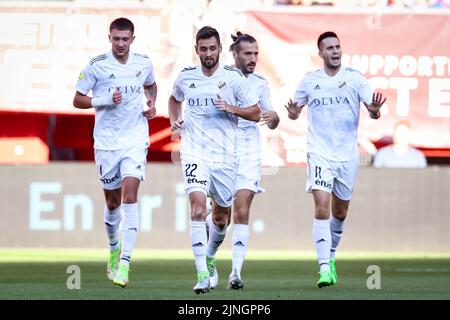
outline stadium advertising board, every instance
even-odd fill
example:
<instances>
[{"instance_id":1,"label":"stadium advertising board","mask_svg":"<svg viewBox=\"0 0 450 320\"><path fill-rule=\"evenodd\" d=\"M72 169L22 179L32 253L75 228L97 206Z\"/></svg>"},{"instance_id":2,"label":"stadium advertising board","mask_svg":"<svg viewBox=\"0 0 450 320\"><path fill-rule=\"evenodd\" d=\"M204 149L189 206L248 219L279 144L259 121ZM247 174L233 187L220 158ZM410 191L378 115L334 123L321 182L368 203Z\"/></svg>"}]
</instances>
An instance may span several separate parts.
<instances>
[{"instance_id":1,"label":"stadium advertising board","mask_svg":"<svg viewBox=\"0 0 450 320\"><path fill-rule=\"evenodd\" d=\"M104 197L94 164L65 163L42 166L0 166L0 175L7 183L0 184L0 247L86 247L103 248L106 244L103 217ZM360 173L350 209L351 222L346 226L346 237L342 244L342 250L418 252L446 252L450 250L450 233L448 229L448 190L442 187L443 183L450 180L450 168L438 167L420 170L408 169L396 170L363 168ZM267 191L255 197L249 225L251 233L250 248L261 250L313 250L311 239L311 226L314 209L311 195L303 191L306 172L303 168L280 168L276 174L262 176L262 184ZM189 249L189 232L190 210L188 201L183 188L181 167L170 164L151 164L147 167L146 179L141 185L138 205L140 218L137 247L149 249ZM224 250L231 249L231 233L225 239ZM374 201L374 195L383 201ZM446 199L436 202L432 199Z\"/></svg>"}]
</instances>

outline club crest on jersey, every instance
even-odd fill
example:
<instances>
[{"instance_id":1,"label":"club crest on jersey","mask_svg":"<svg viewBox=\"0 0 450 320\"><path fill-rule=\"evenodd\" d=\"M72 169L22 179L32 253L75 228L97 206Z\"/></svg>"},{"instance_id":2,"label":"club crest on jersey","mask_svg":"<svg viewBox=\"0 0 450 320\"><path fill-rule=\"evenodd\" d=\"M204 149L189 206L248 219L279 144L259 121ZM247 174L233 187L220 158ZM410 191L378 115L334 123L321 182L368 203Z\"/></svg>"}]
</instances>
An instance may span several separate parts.
<instances>
[{"instance_id":1,"label":"club crest on jersey","mask_svg":"<svg viewBox=\"0 0 450 320\"><path fill-rule=\"evenodd\" d=\"M339 88L343 88L346 84L345 80L344 82L340 83L339 84Z\"/></svg>"},{"instance_id":2,"label":"club crest on jersey","mask_svg":"<svg viewBox=\"0 0 450 320\"><path fill-rule=\"evenodd\" d=\"M139 78L140 77L142 73L140 69L136 74L136 77Z\"/></svg>"},{"instance_id":3,"label":"club crest on jersey","mask_svg":"<svg viewBox=\"0 0 450 320\"><path fill-rule=\"evenodd\" d=\"M220 90L225 90L226 88L226 82L219 82L218 87Z\"/></svg>"}]
</instances>

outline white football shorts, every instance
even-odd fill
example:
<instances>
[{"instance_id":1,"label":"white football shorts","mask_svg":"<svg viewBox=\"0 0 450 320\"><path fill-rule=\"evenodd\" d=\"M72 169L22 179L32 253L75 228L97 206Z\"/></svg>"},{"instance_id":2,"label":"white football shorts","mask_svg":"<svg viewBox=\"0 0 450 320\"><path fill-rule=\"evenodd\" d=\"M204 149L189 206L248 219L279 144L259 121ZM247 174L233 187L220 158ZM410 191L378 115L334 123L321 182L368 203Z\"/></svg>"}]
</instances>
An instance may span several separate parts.
<instances>
[{"instance_id":1,"label":"white football shorts","mask_svg":"<svg viewBox=\"0 0 450 320\"><path fill-rule=\"evenodd\" d=\"M256 193L260 193L266 191L260 186L261 174L261 160L252 160L240 160L238 166L238 171L236 179L236 191L245 189L250 190Z\"/></svg>"},{"instance_id":2,"label":"white football shorts","mask_svg":"<svg viewBox=\"0 0 450 320\"><path fill-rule=\"evenodd\" d=\"M233 204L237 169L237 163L233 162L227 163L210 162L199 159L194 160L190 159L181 159L185 192L188 196L191 192L198 191L203 192L206 198L209 194L220 207L229 207Z\"/></svg>"},{"instance_id":3,"label":"white football shorts","mask_svg":"<svg viewBox=\"0 0 450 320\"><path fill-rule=\"evenodd\" d=\"M95 159L97 170L99 173L101 182L103 189L110 190L114 190L121 187L122 179L126 177L135 177L143 181L145 180L145 171L147 160L147 155L148 151L147 147L136 146L124 149L111 151L107 150L101 150L95 149Z\"/></svg>"},{"instance_id":4,"label":"white football shorts","mask_svg":"<svg viewBox=\"0 0 450 320\"><path fill-rule=\"evenodd\" d=\"M323 156L313 153L307 153L307 171L306 192L312 192L312 190L321 190L330 193L334 193L339 199L347 201L351 199L352 194L359 167L359 158L348 161L336 161L328 160Z\"/></svg>"}]
</instances>

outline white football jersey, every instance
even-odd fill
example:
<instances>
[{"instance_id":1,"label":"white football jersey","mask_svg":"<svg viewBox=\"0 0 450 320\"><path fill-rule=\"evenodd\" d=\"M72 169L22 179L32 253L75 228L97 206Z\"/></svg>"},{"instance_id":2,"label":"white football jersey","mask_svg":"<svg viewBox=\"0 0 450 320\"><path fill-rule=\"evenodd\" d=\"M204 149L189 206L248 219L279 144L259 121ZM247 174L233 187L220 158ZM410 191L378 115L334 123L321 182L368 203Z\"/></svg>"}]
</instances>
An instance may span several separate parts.
<instances>
[{"instance_id":1,"label":"white football jersey","mask_svg":"<svg viewBox=\"0 0 450 320\"><path fill-rule=\"evenodd\" d=\"M262 144L259 126L256 122L247 120L239 117L238 126L238 156L240 160L260 160L262 157ZM255 73L251 73L245 78L249 86L249 90L253 92L259 99L258 103L262 111L273 111L268 83L263 77Z\"/></svg>"},{"instance_id":2,"label":"white football jersey","mask_svg":"<svg viewBox=\"0 0 450 320\"><path fill-rule=\"evenodd\" d=\"M180 74L175 82L172 94L177 101L185 101L183 130L181 134L181 145L180 152L183 159L195 158L200 157L206 161L217 162L236 162L236 153L238 117L229 113L217 110L214 103L218 95L230 105L244 107L255 105L258 101L257 97L249 92L248 85L242 73L238 69L220 64L212 76L205 76L200 66L185 68Z\"/></svg>"},{"instance_id":3,"label":"white football jersey","mask_svg":"<svg viewBox=\"0 0 450 320\"><path fill-rule=\"evenodd\" d=\"M109 95L118 89L122 94L122 101L119 105L95 108L94 148L101 150L117 150L136 145L149 146L149 137L148 120L142 115L144 104L144 85L151 85L155 82L151 60L147 56L130 52L127 63L123 64L118 62L111 52L93 58L81 73L75 89L82 94L87 95L91 89L94 97Z\"/></svg>"},{"instance_id":4,"label":"white football jersey","mask_svg":"<svg viewBox=\"0 0 450 320\"><path fill-rule=\"evenodd\" d=\"M372 91L366 78L357 70L342 66L340 70L335 76L329 77L323 69L308 73L300 83L295 92L294 102L303 105L308 104L308 120L307 143L308 152L320 154L328 159L338 161L348 161L358 157L357 134L361 101L370 104L372 100Z\"/></svg>"}]
</instances>

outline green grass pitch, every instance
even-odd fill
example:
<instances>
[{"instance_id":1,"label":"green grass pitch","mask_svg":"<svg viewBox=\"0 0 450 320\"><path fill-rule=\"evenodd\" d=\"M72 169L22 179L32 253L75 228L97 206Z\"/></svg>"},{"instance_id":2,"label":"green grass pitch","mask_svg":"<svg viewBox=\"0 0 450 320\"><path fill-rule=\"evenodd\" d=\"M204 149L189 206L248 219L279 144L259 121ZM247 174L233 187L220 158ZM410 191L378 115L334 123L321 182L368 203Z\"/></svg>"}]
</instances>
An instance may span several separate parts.
<instances>
[{"instance_id":1,"label":"green grass pitch","mask_svg":"<svg viewBox=\"0 0 450 320\"><path fill-rule=\"evenodd\" d=\"M0 249L0 299L108 299L195 300L288 300L383 299L394 300L439 299L450 300L450 254L369 254L339 253L336 260L338 275L338 283L334 286L320 289L316 286L318 268L313 253L277 252L255 252L249 251L242 274L245 286L241 291L227 290L226 285L231 266L230 252L218 252L219 287L208 294L196 295L191 291L197 280L191 251L150 251L136 250L132 261L129 286L123 289L115 286L106 278L105 269L107 250L51 249ZM80 289L68 289L67 282L71 274L65 273L71 264L80 267ZM380 271L380 289L369 289L366 283L375 283L368 278L373 275L369 266L378 266Z\"/></svg>"}]
</instances>

